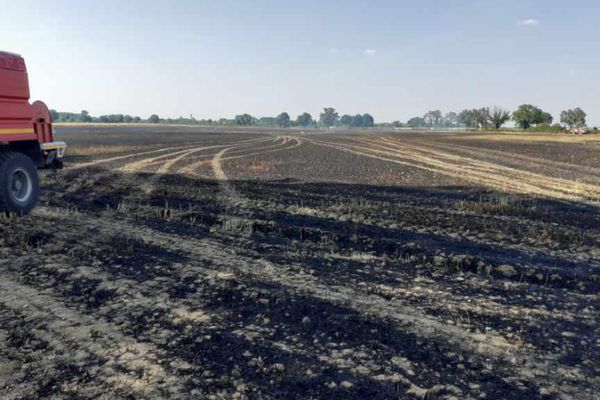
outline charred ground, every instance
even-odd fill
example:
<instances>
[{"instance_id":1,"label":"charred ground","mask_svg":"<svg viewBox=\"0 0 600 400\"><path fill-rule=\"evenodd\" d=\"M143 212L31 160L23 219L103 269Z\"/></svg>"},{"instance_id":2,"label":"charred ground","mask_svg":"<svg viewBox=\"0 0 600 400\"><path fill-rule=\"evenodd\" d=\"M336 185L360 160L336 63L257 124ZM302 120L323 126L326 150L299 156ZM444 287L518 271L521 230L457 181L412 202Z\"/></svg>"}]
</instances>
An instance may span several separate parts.
<instances>
[{"instance_id":1,"label":"charred ground","mask_svg":"<svg viewBox=\"0 0 600 400\"><path fill-rule=\"evenodd\" d=\"M175 127L135 128L77 127L59 131L72 147L65 172L44 176L43 204L29 217L3 217L0 232L0 398L145 398L450 399L594 398L600 389L599 373L598 300L600 256L600 172L598 139L500 138L459 134L304 134L292 131L216 131Z\"/></svg>"}]
</instances>

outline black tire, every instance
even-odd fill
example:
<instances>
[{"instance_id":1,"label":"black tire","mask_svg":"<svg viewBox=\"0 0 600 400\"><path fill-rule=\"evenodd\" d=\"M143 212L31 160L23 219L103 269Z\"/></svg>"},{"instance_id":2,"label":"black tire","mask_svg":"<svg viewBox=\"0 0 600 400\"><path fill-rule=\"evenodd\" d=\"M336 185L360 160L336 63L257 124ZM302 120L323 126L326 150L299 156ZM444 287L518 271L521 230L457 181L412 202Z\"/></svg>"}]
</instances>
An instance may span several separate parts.
<instances>
[{"instance_id":1,"label":"black tire","mask_svg":"<svg viewBox=\"0 0 600 400\"><path fill-rule=\"evenodd\" d=\"M15 213L21 215L29 213L38 202L40 193L39 180L37 169L33 161L29 157L24 154L15 152L0 152L0 211L6 213Z\"/></svg>"}]
</instances>

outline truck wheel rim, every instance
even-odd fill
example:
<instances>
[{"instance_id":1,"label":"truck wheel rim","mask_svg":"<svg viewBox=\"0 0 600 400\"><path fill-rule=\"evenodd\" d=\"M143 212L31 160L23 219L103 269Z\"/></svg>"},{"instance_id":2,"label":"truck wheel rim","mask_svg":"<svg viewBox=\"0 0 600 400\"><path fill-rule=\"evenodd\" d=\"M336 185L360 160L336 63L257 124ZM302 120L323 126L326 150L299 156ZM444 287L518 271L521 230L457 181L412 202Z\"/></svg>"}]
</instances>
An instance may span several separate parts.
<instances>
[{"instance_id":1,"label":"truck wheel rim","mask_svg":"<svg viewBox=\"0 0 600 400\"><path fill-rule=\"evenodd\" d=\"M32 181L30 176L26 170L20 168L15 170L12 176L11 183L11 191L14 198L17 202L22 203L27 201L31 195L33 189Z\"/></svg>"}]
</instances>

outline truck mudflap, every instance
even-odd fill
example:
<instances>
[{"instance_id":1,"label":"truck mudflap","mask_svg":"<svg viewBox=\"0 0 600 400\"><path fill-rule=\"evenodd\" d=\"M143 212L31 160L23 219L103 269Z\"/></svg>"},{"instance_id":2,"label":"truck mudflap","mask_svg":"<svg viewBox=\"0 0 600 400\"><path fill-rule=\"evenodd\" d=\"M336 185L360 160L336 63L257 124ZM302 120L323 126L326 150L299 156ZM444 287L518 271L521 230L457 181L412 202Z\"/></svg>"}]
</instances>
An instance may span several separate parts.
<instances>
[{"instance_id":1,"label":"truck mudflap","mask_svg":"<svg viewBox=\"0 0 600 400\"><path fill-rule=\"evenodd\" d=\"M65 142L58 142L41 143L40 147L44 155L44 168L61 169L63 168L63 164L62 159L66 150L67 146Z\"/></svg>"},{"instance_id":2,"label":"truck mudflap","mask_svg":"<svg viewBox=\"0 0 600 400\"><path fill-rule=\"evenodd\" d=\"M54 141L56 142L42 143L40 146L43 152L44 151L56 151L56 156L57 158L61 158L63 157L67 147L66 143L61 141Z\"/></svg>"}]
</instances>

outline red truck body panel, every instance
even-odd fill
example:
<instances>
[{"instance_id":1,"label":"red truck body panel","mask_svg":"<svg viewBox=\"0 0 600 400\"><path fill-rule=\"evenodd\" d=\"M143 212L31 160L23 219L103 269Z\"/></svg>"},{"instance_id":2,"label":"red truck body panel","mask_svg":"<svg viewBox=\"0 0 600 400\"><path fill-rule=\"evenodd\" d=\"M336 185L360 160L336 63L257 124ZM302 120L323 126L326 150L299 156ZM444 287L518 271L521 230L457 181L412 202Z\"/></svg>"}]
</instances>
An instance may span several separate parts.
<instances>
[{"instance_id":1,"label":"red truck body panel","mask_svg":"<svg viewBox=\"0 0 600 400\"><path fill-rule=\"evenodd\" d=\"M38 169L63 169L62 159L66 149L66 143L53 140L51 113L43 102L37 101L30 104L30 94L27 70L24 59L18 55L0 51L0 213L21 215L29 213L38 201L40 191Z\"/></svg>"},{"instance_id":2,"label":"red truck body panel","mask_svg":"<svg viewBox=\"0 0 600 400\"><path fill-rule=\"evenodd\" d=\"M48 143L53 141L53 137L50 114L46 106L41 102L29 103L30 93L26 66L23 58L15 54L0 51L0 143L9 143L18 141L35 140L41 143Z\"/></svg>"}]
</instances>

